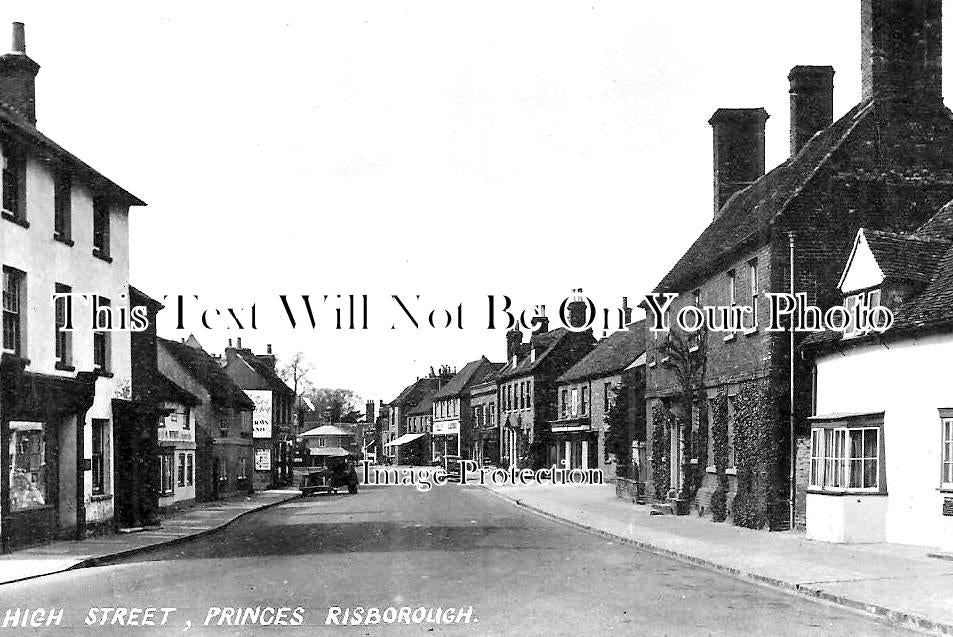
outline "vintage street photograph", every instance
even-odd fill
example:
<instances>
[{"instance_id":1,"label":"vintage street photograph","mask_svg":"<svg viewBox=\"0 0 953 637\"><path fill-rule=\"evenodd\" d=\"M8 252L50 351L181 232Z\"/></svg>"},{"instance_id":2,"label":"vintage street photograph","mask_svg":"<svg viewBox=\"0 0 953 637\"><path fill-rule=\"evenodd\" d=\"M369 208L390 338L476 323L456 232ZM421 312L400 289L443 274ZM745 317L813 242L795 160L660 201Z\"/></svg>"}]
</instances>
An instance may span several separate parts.
<instances>
[{"instance_id":1,"label":"vintage street photograph","mask_svg":"<svg viewBox=\"0 0 953 637\"><path fill-rule=\"evenodd\" d=\"M837 635L953 635L953 224L953 112L946 106L943 31L953 27L941 0L687 0L681 3L610 0L398 0L239 2L7 1L0 6L0 344L0 633L15 635Z\"/></svg>"}]
</instances>

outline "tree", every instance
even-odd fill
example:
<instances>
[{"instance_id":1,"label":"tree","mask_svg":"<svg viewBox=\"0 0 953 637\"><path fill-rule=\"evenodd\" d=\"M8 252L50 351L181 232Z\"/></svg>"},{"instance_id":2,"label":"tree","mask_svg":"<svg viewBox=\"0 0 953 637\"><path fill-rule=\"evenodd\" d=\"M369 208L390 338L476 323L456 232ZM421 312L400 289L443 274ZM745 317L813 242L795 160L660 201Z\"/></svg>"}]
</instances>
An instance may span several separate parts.
<instances>
[{"instance_id":1,"label":"tree","mask_svg":"<svg viewBox=\"0 0 953 637\"><path fill-rule=\"evenodd\" d=\"M294 354L290 360L279 367L278 372L281 379L292 386L296 398L305 395L314 389L307 377L314 369L303 353L299 351Z\"/></svg>"},{"instance_id":2,"label":"tree","mask_svg":"<svg viewBox=\"0 0 953 637\"><path fill-rule=\"evenodd\" d=\"M322 416L327 416L328 422L357 423L363 415L363 404L361 398L353 390L340 388L318 388L311 391L308 395L312 402L317 413Z\"/></svg>"},{"instance_id":3,"label":"tree","mask_svg":"<svg viewBox=\"0 0 953 637\"><path fill-rule=\"evenodd\" d=\"M632 443L634 439L634 424L630 419L632 391L628 377L623 376L622 382L614 390L614 399L609 411L605 416L606 431L605 436L605 460L610 460L610 454L615 455L616 465L616 475L620 477L628 477L632 467Z\"/></svg>"},{"instance_id":4,"label":"tree","mask_svg":"<svg viewBox=\"0 0 953 637\"><path fill-rule=\"evenodd\" d=\"M704 387L707 365L707 330L702 329L695 333L681 333L671 330L659 349L663 361L662 365L673 372L679 389L673 400L673 411L676 418L677 438L681 448L682 481L678 499L691 502L701 485L704 469L707 464L708 406ZM692 446L697 446L697 463L690 462L696 453ZM698 425L697 435L694 431L696 421Z\"/></svg>"}]
</instances>

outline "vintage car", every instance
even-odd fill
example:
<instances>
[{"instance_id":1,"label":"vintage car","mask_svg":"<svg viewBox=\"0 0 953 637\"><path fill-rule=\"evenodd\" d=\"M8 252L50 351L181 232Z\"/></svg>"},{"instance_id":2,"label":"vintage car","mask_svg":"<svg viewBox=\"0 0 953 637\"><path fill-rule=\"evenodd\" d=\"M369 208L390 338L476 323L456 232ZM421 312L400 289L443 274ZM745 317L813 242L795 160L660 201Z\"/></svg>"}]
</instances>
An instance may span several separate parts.
<instances>
[{"instance_id":1,"label":"vintage car","mask_svg":"<svg viewBox=\"0 0 953 637\"><path fill-rule=\"evenodd\" d=\"M303 475L300 482L299 489L303 495L307 496L322 493L337 494L339 489L346 487L350 494L356 494L358 490L358 477L353 464L344 458L335 458L334 461L329 461L326 466L309 472Z\"/></svg>"}]
</instances>

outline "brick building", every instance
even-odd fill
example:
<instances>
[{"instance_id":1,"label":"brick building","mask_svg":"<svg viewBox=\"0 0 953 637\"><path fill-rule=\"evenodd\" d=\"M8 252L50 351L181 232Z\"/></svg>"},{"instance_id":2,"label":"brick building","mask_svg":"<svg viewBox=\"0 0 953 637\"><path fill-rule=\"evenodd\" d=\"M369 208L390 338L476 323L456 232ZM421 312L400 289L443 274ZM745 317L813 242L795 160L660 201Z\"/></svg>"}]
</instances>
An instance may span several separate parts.
<instances>
[{"instance_id":1,"label":"brick building","mask_svg":"<svg viewBox=\"0 0 953 637\"><path fill-rule=\"evenodd\" d=\"M559 416L549 424L556 450L556 461L561 467L586 469L598 468L611 478L615 476L615 465L606 455L606 417L625 378L625 386L630 393L630 407L629 421L633 438L638 429L640 441L644 441L644 406L645 326L643 321L627 324L627 329L617 331L599 342L594 349L557 379L557 392L559 399Z\"/></svg>"},{"instance_id":2,"label":"brick building","mask_svg":"<svg viewBox=\"0 0 953 637\"><path fill-rule=\"evenodd\" d=\"M242 347L241 339L237 339L236 347L231 347L231 341L226 349L224 370L255 404L253 437L255 442L254 488L259 489L270 488L276 485L289 484L292 478L293 468L294 440L292 433L293 414L296 397L294 391L284 383L275 371L276 359L272 352L271 345L267 345L266 354L254 354L250 349Z\"/></svg>"},{"instance_id":3,"label":"brick building","mask_svg":"<svg viewBox=\"0 0 953 637\"><path fill-rule=\"evenodd\" d=\"M492 363L484 356L477 360L469 362L435 393L433 400L433 442L436 453L442 456L453 455L463 458L472 458L470 443L473 418L470 393L473 386L483 382L489 375L494 374L502 368L503 364Z\"/></svg>"},{"instance_id":4,"label":"brick building","mask_svg":"<svg viewBox=\"0 0 953 637\"><path fill-rule=\"evenodd\" d=\"M184 343L158 338L158 365L160 373L201 401L190 411L194 417L195 455L195 496L197 500L206 501L252 491L254 448L252 436L252 415L256 405L224 371L217 360L210 355L193 339Z\"/></svg>"},{"instance_id":5,"label":"brick building","mask_svg":"<svg viewBox=\"0 0 953 637\"><path fill-rule=\"evenodd\" d=\"M698 403L716 399L722 391L729 395L729 506L737 488L734 436L736 398L757 384L776 398L777 410L761 424L777 448L776 459L763 469L768 476L767 515L772 528L785 528L789 524L791 478L789 386L794 375L796 444L800 459L807 451L810 379L804 362L790 360L791 340L788 333L766 333L768 309L764 293L793 291L806 294L809 302L825 308L840 303L836 285L856 231L862 226L875 230L900 231L915 229L953 196L953 119L941 100L941 0L861 0L863 100L833 122L833 68L796 66L790 73L791 157L764 175L764 123L768 115L761 109L719 109L710 121L714 132L715 218L654 290L680 294L671 309L673 313L687 304L752 306L757 321L746 323L747 330L733 335L709 333L705 347L695 352L704 371ZM713 430L705 404L699 404L689 415L678 409L680 387L664 354L665 334L647 334L647 419L651 444L655 408L669 411L677 424L667 432L670 481L666 486L679 491L684 467L714 456L710 441L696 439L702 430ZM695 504L706 509L715 486L715 469L706 462ZM803 523L805 475L799 475L796 519ZM705 427L698 419L707 411Z\"/></svg>"},{"instance_id":6,"label":"brick building","mask_svg":"<svg viewBox=\"0 0 953 637\"><path fill-rule=\"evenodd\" d=\"M517 328L506 332L507 362L498 375L498 399L501 434L501 463L508 467L528 467L538 468L551 466L557 462L557 449L551 433L550 422L558 418L557 378L591 351L596 342L591 329L581 332L574 332L564 327L549 331L547 317L537 317L537 328L526 343L522 343L522 334ZM569 324L575 326L585 324L585 303L578 299L569 304L570 315Z\"/></svg>"}]
</instances>

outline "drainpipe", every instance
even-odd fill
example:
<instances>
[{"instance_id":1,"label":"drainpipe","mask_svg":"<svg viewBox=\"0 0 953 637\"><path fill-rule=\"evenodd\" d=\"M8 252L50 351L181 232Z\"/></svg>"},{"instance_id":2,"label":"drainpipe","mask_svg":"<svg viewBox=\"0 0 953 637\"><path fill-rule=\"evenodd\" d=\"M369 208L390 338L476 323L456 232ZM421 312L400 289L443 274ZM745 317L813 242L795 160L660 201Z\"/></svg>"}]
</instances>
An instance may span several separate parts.
<instances>
[{"instance_id":1,"label":"drainpipe","mask_svg":"<svg viewBox=\"0 0 953 637\"><path fill-rule=\"evenodd\" d=\"M789 529L793 531L795 527L796 469L795 465L796 457L795 420L794 412L795 400L795 336L793 317L789 327L789 343L790 347L789 354L789 435L790 439L789 460L790 465L789 484ZM790 293L793 299L795 292L795 285L794 254L795 240L793 231L788 231L789 245Z\"/></svg>"}]
</instances>

